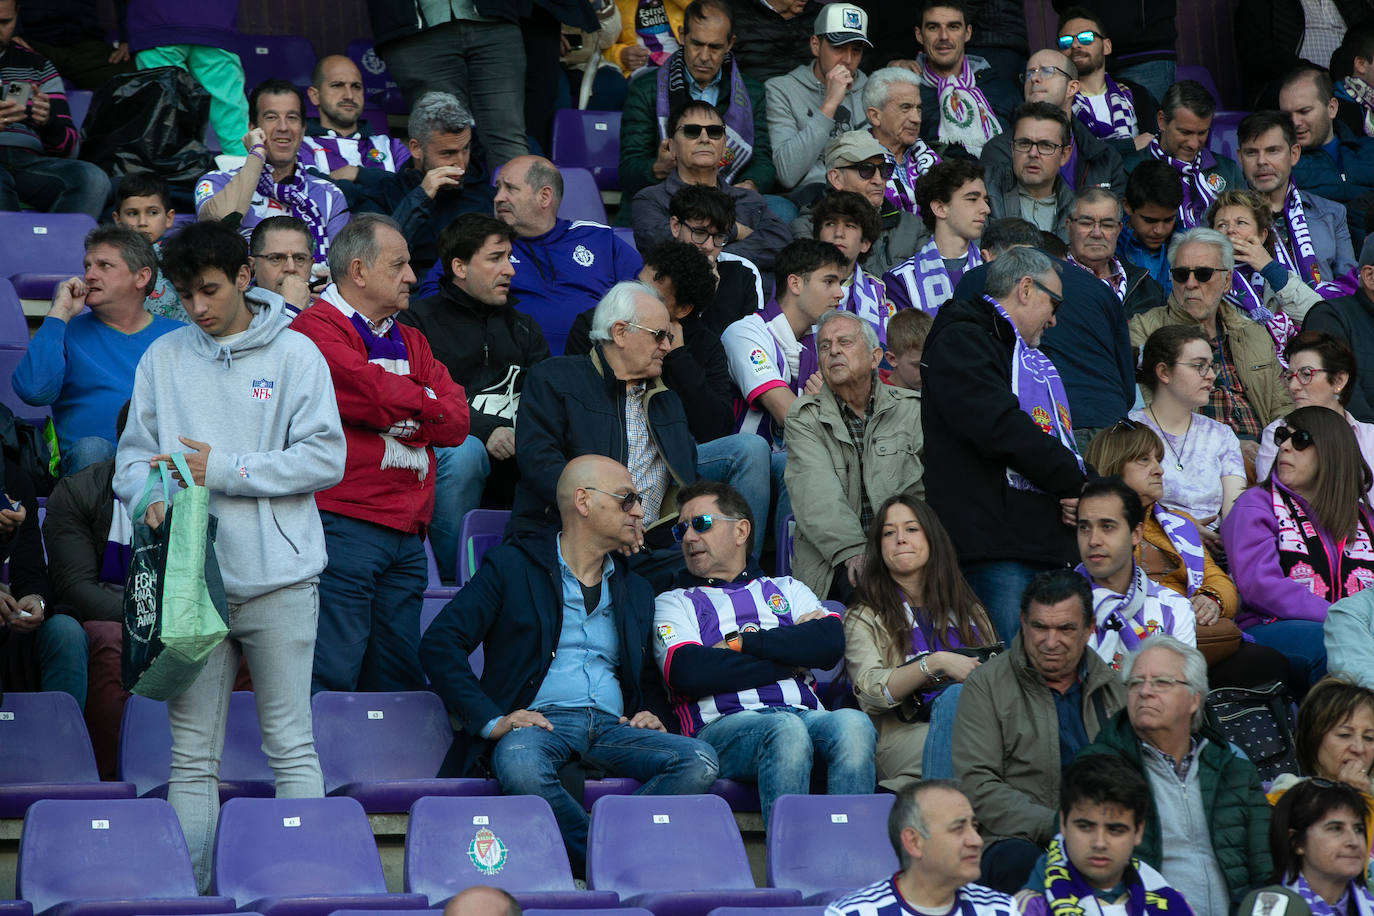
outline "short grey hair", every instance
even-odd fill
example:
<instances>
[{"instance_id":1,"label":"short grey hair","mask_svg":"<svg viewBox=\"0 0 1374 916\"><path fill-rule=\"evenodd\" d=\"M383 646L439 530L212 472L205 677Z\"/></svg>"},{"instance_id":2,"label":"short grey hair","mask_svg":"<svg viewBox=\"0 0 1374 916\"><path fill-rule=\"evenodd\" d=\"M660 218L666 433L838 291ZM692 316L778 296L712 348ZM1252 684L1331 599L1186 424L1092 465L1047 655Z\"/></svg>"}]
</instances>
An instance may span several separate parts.
<instances>
[{"instance_id":1,"label":"short grey hair","mask_svg":"<svg viewBox=\"0 0 1374 916\"><path fill-rule=\"evenodd\" d=\"M959 784L952 779L926 779L905 784L897 790L888 818L888 828L889 840L898 858L900 867L903 871L910 866L910 858L901 842L901 834L904 829L911 828L923 839L931 835L920 806L920 797L930 791L944 789L963 794Z\"/></svg>"},{"instance_id":2,"label":"short grey hair","mask_svg":"<svg viewBox=\"0 0 1374 916\"><path fill-rule=\"evenodd\" d=\"M457 97L450 93L438 91L431 91L423 94L413 107L408 122L409 136L424 146L434 134L453 134L475 127L475 120L467 109Z\"/></svg>"},{"instance_id":3,"label":"short grey hair","mask_svg":"<svg viewBox=\"0 0 1374 916\"><path fill-rule=\"evenodd\" d=\"M854 313L840 309L830 309L821 315L816 323L815 336L819 337L821 329L829 322L843 318L851 319L860 325L864 338L870 350L881 347L876 332L870 323Z\"/></svg>"},{"instance_id":4,"label":"short grey hair","mask_svg":"<svg viewBox=\"0 0 1374 916\"><path fill-rule=\"evenodd\" d=\"M1196 732L1205 721L1205 700L1209 690L1207 662L1203 653L1196 648L1170 635L1160 633L1147 637L1136 651L1128 654L1122 664L1121 675L1123 683L1130 679L1135 664L1146 651L1158 649L1172 652L1182 658L1184 680L1189 690L1199 698L1200 702L1192 717L1191 730Z\"/></svg>"},{"instance_id":5,"label":"short grey hair","mask_svg":"<svg viewBox=\"0 0 1374 916\"><path fill-rule=\"evenodd\" d=\"M377 213L354 214L351 219L332 239L327 255L327 260L331 276L336 281L347 276L348 266L355 260L359 260L367 267L374 265L380 253L380 245L377 239L377 228L387 227L403 235L397 222L389 216Z\"/></svg>"},{"instance_id":6,"label":"short grey hair","mask_svg":"<svg viewBox=\"0 0 1374 916\"><path fill-rule=\"evenodd\" d=\"M870 74L860 98L865 109L871 108L882 109L889 100L891 88L894 84L904 83L920 89L922 84L919 78L911 71L898 67L884 67Z\"/></svg>"},{"instance_id":7,"label":"short grey hair","mask_svg":"<svg viewBox=\"0 0 1374 916\"><path fill-rule=\"evenodd\" d=\"M1122 221L1124 217L1120 199L1107 188L1097 185L1091 185L1084 188L1075 193L1069 219L1073 219L1080 203L1090 205L1110 200L1116 207L1118 221Z\"/></svg>"},{"instance_id":8,"label":"short grey hair","mask_svg":"<svg viewBox=\"0 0 1374 916\"><path fill-rule=\"evenodd\" d=\"M1008 295L1022 277L1042 278L1050 274L1059 272L1058 265L1044 252L1032 247L1018 246L1007 250L990 263L986 277L985 292L994 299L1000 299Z\"/></svg>"},{"instance_id":9,"label":"short grey hair","mask_svg":"<svg viewBox=\"0 0 1374 916\"><path fill-rule=\"evenodd\" d=\"M650 286L638 281L623 281L613 285L603 296L596 306L592 317L589 337L594 342L606 342L612 340L612 326L618 322L636 323L639 297L648 297L656 301L662 301L656 291Z\"/></svg>"},{"instance_id":10,"label":"short grey hair","mask_svg":"<svg viewBox=\"0 0 1374 916\"><path fill-rule=\"evenodd\" d=\"M1219 249L1222 269L1229 271L1234 269L1234 248L1229 238L1218 230L1199 226L1174 235L1169 245L1168 256L1170 267L1175 266L1178 253L1185 244L1210 244Z\"/></svg>"}]
</instances>

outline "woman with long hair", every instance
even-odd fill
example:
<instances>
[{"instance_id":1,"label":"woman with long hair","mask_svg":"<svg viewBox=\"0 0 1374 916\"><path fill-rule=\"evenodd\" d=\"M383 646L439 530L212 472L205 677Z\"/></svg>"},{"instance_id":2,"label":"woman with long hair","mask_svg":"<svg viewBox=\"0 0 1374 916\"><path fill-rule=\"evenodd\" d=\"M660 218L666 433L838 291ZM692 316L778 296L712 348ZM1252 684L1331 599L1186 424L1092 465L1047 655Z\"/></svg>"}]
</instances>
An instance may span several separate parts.
<instances>
[{"instance_id":1,"label":"woman with long hair","mask_svg":"<svg viewBox=\"0 0 1374 916\"><path fill-rule=\"evenodd\" d=\"M932 509L920 499L904 494L889 498L876 512L868 536L855 604L844 616L846 666L861 708L871 716L878 733L876 763L879 784L891 789L911 779L952 775L948 744L958 686L979 663L977 656L958 651L996 643L998 637L983 607L960 573L953 542Z\"/></svg>"}]
</instances>

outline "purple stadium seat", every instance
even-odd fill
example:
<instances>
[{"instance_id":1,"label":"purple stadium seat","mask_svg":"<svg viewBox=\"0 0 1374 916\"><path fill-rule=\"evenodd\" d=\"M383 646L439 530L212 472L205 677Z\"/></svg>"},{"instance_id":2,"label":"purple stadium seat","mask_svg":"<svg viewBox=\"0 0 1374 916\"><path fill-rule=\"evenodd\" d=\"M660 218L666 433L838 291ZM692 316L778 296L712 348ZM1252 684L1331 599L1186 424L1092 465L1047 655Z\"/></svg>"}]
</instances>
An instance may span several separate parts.
<instances>
[{"instance_id":1,"label":"purple stadium seat","mask_svg":"<svg viewBox=\"0 0 1374 916\"><path fill-rule=\"evenodd\" d=\"M562 170L577 168L589 170L600 190L619 190L618 165L621 117L620 111L592 111L573 109L563 109L555 112L552 133L552 161Z\"/></svg>"},{"instance_id":2,"label":"purple stadium seat","mask_svg":"<svg viewBox=\"0 0 1374 916\"><path fill-rule=\"evenodd\" d=\"M612 892L576 890L566 852L551 808L543 798L526 795L477 798L421 798L411 807L404 861L405 890L426 895L432 905L439 905L455 894L473 885L493 885L512 893L523 907L544 907L556 909L587 909L618 906L618 896Z\"/></svg>"},{"instance_id":3,"label":"purple stadium seat","mask_svg":"<svg viewBox=\"0 0 1374 916\"><path fill-rule=\"evenodd\" d=\"M755 888L743 843L728 804L716 795L688 796L607 796L598 800L592 809L588 844L587 881L592 889L616 891L626 905L647 908L657 916L704 916L718 906L790 906L800 903L800 893L793 889ZM692 849L693 855L667 857L665 850Z\"/></svg>"},{"instance_id":4,"label":"purple stadium seat","mask_svg":"<svg viewBox=\"0 0 1374 916\"><path fill-rule=\"evenodd\" d=\"M717 779L710 787L709 794L723 798L734 812L760 812L760 804L756 785L727 779ZM638 781L627 777L608 777L600 779L589 779L584 782L584 805L589 812L599 798L611 795L625 796L633 794L641 785Z\"/></svg>"},{"instance_id":5,"label":"purple stadium seat","mask_svg":"<svg viewBox=\"0 0 1374 916\"><path fill-rule=\"evenodd\" d=\"M1221 95L1214 77L1205 65L1184 65L1180 64L1176 66L1175 81L1193 80L1201 84L1208 92L1219 107L1221 103Z\"/></svg>"},{"instance_id":6,"label":"purple stadium seat","mask_svg":"<svg viewBox=\"0 0 1374 916\"><path fill-rule=\"evenodd\" d=\"M42 799L133 799L134 785L124 782L101 782L82 713L72 695L58 692L8 693L0 701L0 818L21 818L32 803Z\"/></svg>"},{"instance_id":7,"label":"purple stadium seat","mask_svg":"<svg viewBox=\"0 0 1374 916\"><path fill-rule=\"evenodd\" d=\"M447 586L443 584L438 571L431 541L427 538L423 543L426 554L427 564L427 574L428 578L425 593L425 598L452 598L459 589L455 586Z\"/></svg>"},{"instance_id":8,"label":"purple stadium seat","mask_svg":"<svg viewBox=\"0 0 1374 916\"><path fill-rule=\"evenodd\" d=\"M67 90L65 93L71 116L73 122L79 130L83 124L91 103L93 92L88 90Z\"/></svg>"},{"instance_id":9,"label":"purple stadium seat","mask_svg":"<svg viewBox=\"0 0 1374 916\"><path fill-rule=\"evenodd\" d=\"M0 238L5 240L0 247L0 277L8 277L20 298L50 299L57 284L73 276L81 276L83 272L84 237L97 223L84 213L49 214L26 211L22 212L0 212Z\"/></svg>"},{"instance_id":10,"label":"purple stadium seat","mask_svg":"<svg viewBox=\"0 0 1374 916\"><path fill-rule=\"evenodd\" d=\"M1252 113L1247 111L1217 110L1214 115L1208 140L1208 147L1214 154L1223 155L1233 159L1238 159L1238 127L1241 121Z\"/></svg>"},{"instance_id":11,"label":"purple stadium seat","mask_svg":"<svg viewBox=\"0 0 1374 916\"><path fill-rule=\"evenodd\" d=\"M371 828L361 804L350 798L296 799L263 799L237 798L222 806L214 848L212 892L233 898L239 908L273 916L325 916L340 908L411 910L426 908L425 897L415 894L389 894Z\"/></svg>"},{"instance_id":12,"label":"purple stadium seat","mask_svg":"<svg viewBox=\"0 0 1374 916\"><path fill-rule=\"evenodd\" d=\"M458 566L458 586L465 585L476 571L486 550L500 543L511 512L504 510L492 510L477 509L468 511L464 516L460 531Z\"/></svg>"},{"instance_id":13,"label":"purple stadium seat","mask_svg":"<svg viewBox=\"0 0 1374 916\"><path fill-rule=\"evenodd\" d=\"M707 916L823 916L826 910L824 904L815 906L779 907L719 907L711 911Z\"/></svg>"},{"instance_id":14,"label":"purple stadium seat","mask_svg":"<svg viewBox=\"0 0 1374 916\"><path fill-rule=\"evenodd\" d=\"M16 880L17 894L32 904L35 913L50 916L104 916L225 913L234 910L232 899L198 896L190 858L176 814L164 799L131 799L127 800L68 801L46 800L35 802L26 815L20 842Z\"/></svg>"},{"instance_id":15,"label":"purple stadium seat","mask_svg":"<svg viewBox=\"0 0 1374 916\"><path fill-rule=\"evenodd\" d=\"M609 908L579 909L575 916L652 916L651 912L642 908L630 907L621 907L617 908ZM566 909L538 908L523 908L523 916L568 916Z\"/></svg>"},{"instance_id":16,"label":"purple stadium seat","mask_svg":"<svg viewBox=\"0 0 1374 916\"><path fill-rule=\"evenodd\" d=\"M320 758L327 794L356 799L368 813L400 813L408 811L417 799L426 795L449 796L498 795L500 789L494 780L436 777L454 737L446 710L437 695L425 691L392 693L354 693L323 691L311 697L316 749Z\"/></svg>"},{"instance_id":17,"label":"purple stadium seat","mask_svg":"<svg viewBox=\"0 0 1374 916\"><path fill-rule=\"evenodd\" d=\"M613 227L613 232L616 237L637 251L637 246L635 242L633 229L629 227Z\"/></svg>"},{"instance_id":18,"label":"purple stadium seat","mask_svg":"<svg viewBox=\"0 0 1374 916\"><path fill-rule=\"evenodd\" d=\"M18 294L7 278L0 278L0 348L26 350L30 337L27 323Z\"/></svg>"},{"instance_id":19,"label":"purple stadium seat","mask_svg":"<svg viewBox=\"0 0 1374 916\"><path fill-rule=\"evenodd\" d=\"M308 39L298 35L238 35L230 50L235 51L240 58L245 74L245 88L249 93L258 84L268 79L282 79L304 89L309 86L316 59L315 53Z\"/></svg>"},{"instance_id":20,"label":"purple stadium seat","mask_svg":"<svg viewBox=\"0 0 1374 916\"><path fill-rule=\"evenodd\" d=\"M591 172L583 168L559 168L564 181L564 194L557 214L559 218L588 221L605 224L607 220L605 206L600 195L600 191Z\"/></svg>"},{"instance_id":21,"label":"purple stadium seat","mask_svg":"<svg viewBox=\"0 0 1374 916\"><path fill-rule=\"evenodd\" d=\"M793 544L796 524L794 514L790 514L778 519L775 531L776 559L776 576L790 576L793 551Z\"/></svg>"},{"instance_id":22,"label":"purple stadium seat","mask_svg":"<svg viewBox=\"0 0 1374 916\"><path fill-rule=\"evenodd\" d=\"M33 911L32 906L28 901L20 900L0 900L0 916L33 916Z\"/></svg>"},{"instance_id":23,"label":"purple stadium seat","mask_svg":"<svg viewBox=\"0 0 1374 916\"><path fill-rule=\"evenodd\" d=\"M140 797L166 798L170 766L172 740L165 703L134 695L125 704L119 738L118 769L120 778L134 784ZM219 796L222 803L233 797L271 797L274 793L274 775L261 748L262 743L253 692L237 691L231 694L220 766Z\"/></svg>"},{"instance_id":24,"label":"purple stadium seat","mask_svg":"<svg viewBox=\"0 0 1374 916\"><path fill-rule=\"evenodd\" d=\"M809 905L828 903L848 892L895 873L899 866L884 827L894 798L887 794L842 796L812 795L785 795L778 798L772 811L767 839L767 882L770 886L797 889Z\"/></svg>"},{"instance_id":25,"label":"purple stadium seat","mask_svg":"<svg viewBox=\"0 0 1374 916\"><path fill-rule=\"evenodd\" d=\"M387 71L385 63L375 51L371 38L356 39L348 44L346 54L355 63L361 74L364 87L365 107L377 107L390 114L408 115L409 109L397 85Z\"/></svg>"}]
</instances>

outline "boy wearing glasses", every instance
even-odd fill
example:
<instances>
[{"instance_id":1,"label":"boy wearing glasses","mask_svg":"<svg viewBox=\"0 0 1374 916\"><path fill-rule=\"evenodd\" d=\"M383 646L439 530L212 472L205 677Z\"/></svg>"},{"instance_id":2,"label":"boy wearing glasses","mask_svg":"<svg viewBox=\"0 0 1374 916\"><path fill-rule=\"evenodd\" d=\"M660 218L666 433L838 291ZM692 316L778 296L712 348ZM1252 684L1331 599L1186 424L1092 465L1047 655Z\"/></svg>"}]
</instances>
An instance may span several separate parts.
<instances>
[{"instance_id":1,"label":"boy wearing glasses","mask_svg":"<svg viewBox=\"0 0 1374 916\"><path fill-rule=\"evenodd\" d=\"M1059 108L1047 102L1025 102L1014 111L1010 145L1010 167L996 166L988 169L986 179L991 217L1018 216L1045 232L1051 232L1066 240L1066 219L1073 202L1074 189L1061 174L1074 152L1068 116Z\"/></svg>"}]
</instances>

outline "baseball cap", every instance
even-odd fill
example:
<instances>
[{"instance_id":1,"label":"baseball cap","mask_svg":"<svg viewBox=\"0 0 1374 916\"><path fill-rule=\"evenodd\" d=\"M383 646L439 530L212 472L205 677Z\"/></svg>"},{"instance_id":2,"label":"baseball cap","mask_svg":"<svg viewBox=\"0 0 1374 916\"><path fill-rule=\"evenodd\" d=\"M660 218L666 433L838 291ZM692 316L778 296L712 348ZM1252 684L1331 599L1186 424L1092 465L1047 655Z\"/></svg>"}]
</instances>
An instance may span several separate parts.
<instances>
[{"instance_id":1,"label":"baseball cap","mask_svg":"<svg viewBox=\"0 0 1374 916\"><path fill-rule=\"evenodd\" d=\"M1367 236L1362 247L1358 264L1359 267L1374 265L1374 234Z\"/></svg>"},{"instance_id":2,"label":"baseball cap","mask_svg":"<svg viewBox=\"0 0 1374 916\"><path fill-rule=\"evenodd\" d=\"M866 130L851 130L843 133L829 141L823 152L823 161L827 169L847 165L861 163L875 156L887 156L889 151Z\"/></svg>"},{"instance_id":3,"label":"baseball cap","mask_svg":"<svg viewBox=\"0 0 1374 916\"><path fill-rule=\"evenodd\" d=\"M872 44L867 37L868 15L864 10L856 6L832 2L825 5L815 20L814 34L824 38L832 45L837 46L859 41L872 48Z\"/></svg>"},{"instance_id":4,"label":"baseball cap","mask_svg":"<svg viewBox=\"0 0 1374 916\"><path fill-rule=\"evenodd\" d=\"M1273 885L1252 890L1242 901L1237 912L1237 916L1311 916L1310 908L1304 899L1292 890L1278 885Z\"/></svg>"}]
</instances>

